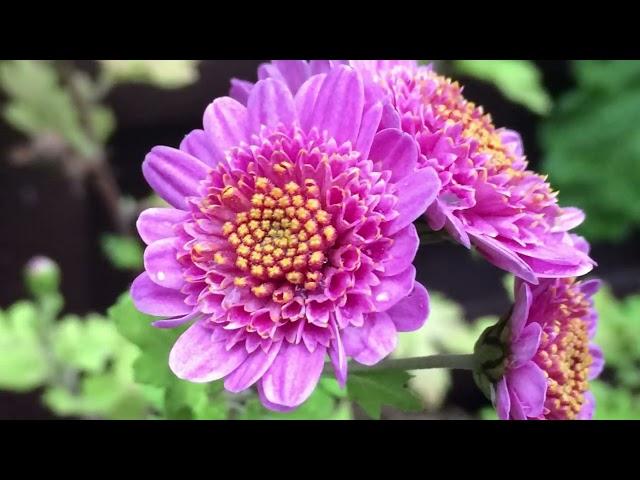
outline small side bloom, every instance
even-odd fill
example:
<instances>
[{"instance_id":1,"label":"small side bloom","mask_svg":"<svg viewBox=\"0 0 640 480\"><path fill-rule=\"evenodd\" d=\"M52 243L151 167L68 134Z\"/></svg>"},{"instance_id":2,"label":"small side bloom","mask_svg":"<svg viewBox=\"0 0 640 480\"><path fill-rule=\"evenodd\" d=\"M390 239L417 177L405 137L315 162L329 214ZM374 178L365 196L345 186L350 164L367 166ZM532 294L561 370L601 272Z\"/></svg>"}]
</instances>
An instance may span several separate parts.
<instances>
[{"instance_id":1,"label":"small side bloom","mask_svg":"<svg viewBox=\"0 0 640 480\"><path fill-rule=\"evenodd\" d=\"M508 351L504 374L495 386L495 402L498 415L501 419L590 419L593 415L595 402L588 383L601 373L604 363L601 350L593 341L597 325L597 314L593 307L592 297L600 286L599 280L577 281L573 279L544 279L536 287L520 280L516 282L516 295L514 308L507 324L509 334Z\"/></svg>"}]
</instances>

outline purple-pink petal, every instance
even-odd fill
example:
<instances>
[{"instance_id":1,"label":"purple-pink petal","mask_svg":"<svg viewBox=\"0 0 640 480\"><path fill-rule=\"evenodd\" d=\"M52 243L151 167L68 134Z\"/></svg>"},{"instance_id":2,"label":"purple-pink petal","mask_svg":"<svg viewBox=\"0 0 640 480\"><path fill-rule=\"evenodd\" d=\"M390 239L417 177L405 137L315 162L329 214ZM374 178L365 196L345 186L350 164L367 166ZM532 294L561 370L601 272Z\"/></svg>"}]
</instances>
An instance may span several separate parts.
<instances>
[{"instance_id":1,"label":"purple-pink petal","mask_svg":"<svg viewBox=\"0 0 640 480\"><path fill-rule=\"evenodd\" d=\"M348 141L355 145L360 128L364 106L364 89L361 76L348 66L338 66L330 71L318 92L309 126L316 126L320 131L327 130L330 136L340 143Z\"/></svg>"},{"instance_id":2,"label":"purple-pink petal","mask_svg":"<svg viewBox=\"0 0 640 480\"><path fill-rule=\"evenodd\" d=\"M267 352L259 348L249 355L244 362L225 378L224 385L226 390L236 393L244 390L258 381L270 367L280 350L282 343L280 342L271 345Z\"/></svg>"},{"instance_id":3,"label":"purple-pink petal","mask_svg":"<svg viewBox=\"0 0 640 480\"><path fill-rule=\"evenodd\" d=\"M425 286L415 281L413 290L410 294L388 310L386 312L394 323L397 331L404 332L414 331L422 327L426 321L429 315L429 296Z\"/></svg>"},{"instance_id":4,"label":"purple-pink petal","mask_svg":"<svg viewBox=\"0 0 640 480\"><path fill-rule=\"evenodd\" d=\"M389 170L392 174L390 179L394 182L398 182L405 177L414 173L417 165L418 155L418 148L413 137L397 129L386 129L377 133L374 138L369 157L379 166L381 170Z\"/></svg>"},{"instance_id":5,"label":"purple-pink petal","mask_svg":"<svg viewBox=\"0 0 640 480\"><path fill-rule=\"evenodd\" d=\"M186 296L176 290L162 287L150 280L148 273L144 272L137 277L133 282L131 288L131 296L135 306L140 311L149 315L167 317L171 317L188 314L194 308L184 303Z\"/></svg>"},{"instance_id":6,"label":"purple-pink petal","mask_svg":"<svg viewBox=\"0 0 640 480\"><path fill-rule=\"evenodd\" d=\"M440 181L435 171L431 168L424 168L408 175L402 178L396 185L398 197L398 202L395 208L399 214L397 217L386 230L386 234L391 235L411 223L426 211L429 206L435 199L440 187Z\"/></svg>"},{"instance_id":7,"label":"purple-pink petal","mask_svg":"<svg viewBox=\"0 0 640 480\"><path fill-rule=\"evenodd\" d=\"M299 405L307 399L315 388L323 369L326 349L319 345L311 353L303 343L295 344L286 343L282 348L271 366L262 378L261 383L265 397L269 402L286 407L294 407Z\"/></svg>"},{"instance_id":8,"label":"purple-pink petal","mask_svg":"<svg viewBox=\"0 0 640 480\"><path fill-rule=\"evenodd\" d=\"M363 327L357 327L351 326L343 330L343 341L346 353L351 356L358 362L365 365L374 365L387 356L396 348L397 342L397 333L395 325L389 316L384 312L369 313L365 317Z\"/></svg>"},{"instance_id":9,"label":"purple-pink petal","mask_svg":"<svg viewBox=\"0 0 640 480\"><path fill-rule=\"evenodd\" d=\"M546 398L547 384L546 378L542 369L532 362L528 362L520 367L511 371L508 378L508 384L511 392L515 394L521 405L524 413L528 417L538 417L543 413L545 398Z\"/></svg>"},{"instance_id":10,"label":"purple-pink petal","mask_svg":"<svg viewBox=\"0 0 640 480\"><path fill-rule=\"evenodd\" d=\"M592 359L592 363L589 370L589 380L593 380L599 376L604 368L605 361L603 353L600 347L592 344L590 347L589 352Z\"/></svg>"},{"instance_id":11,"label":"purple-pink petal","mask_svg":"<svg viewBox=\"0 0 640 480\"><path fill-rule=\"evenodd\" d=\"M229 374L242 364L248 355L244 345L238 344L227 351L225 340L214 342L212 338L212 330L206 326L206 321L202 320L195 323L180 336L174 345L169 356L169 366L176 376L182 379L197 383L204 383L214 381L222 378Z\"/></svg>"},{"instance_id":12,"label":"purple-pink petal","mask_svg":"<svg viewBox=\"0 0 640 480\"><path fill-rule=\"evenodd\" d=\"M200 129L196 129L189 133L182 141L179 147L179 149L212 167L224 160L224 155L211 142L206 132Z\"/></svg>"},{"instance_id":13,"label":"purple-pink petal","mask_svg":"<svg viewBox=\"0 0 640 480\"><path fill-rule=\"evenodd\" d=\"M391 276L399 273L403 271L411 265L419 247L419 238L415 225L411 224L392 236L393 243L387 252L388 257L382 264L385 276Z\"/></svg>"},{"instance_id":14,"label":"purple-pink petal","mask_svg":"<svg viewBox=\"0 0 640 480\"><path fill-rule=\"evenodd\" d=\"M276 127L280 122L287 125L294 122L297 116L292 95L290 91L285 84L280 81L269 78L258 82L253 89L249 97L247 105L249 128L251 132L259 132L261 124L271 127Z\"/></svg>"},{"instance_id":15,"label":"purple-pink petal","mask_svg":"<svg viewBox=\"0 0 640 480\"><path fill-rule=\"evenodd\" d=\"M396 304L413 290L416 270L414 266L411 265L397 275L381 277L380 283L372 288L372 301L375 309L382 312L387 310Z\"/></svg>"},{"instance_id":16,"label":"purple-pink petal","mask_svg":"<svg viewBox=\"0 0 640 480\"><path fill-rule=\"evenodd\" d=\"M145 243L149 245L158 240L175 236L174 226L187 218L187 213L178 209L166 208L148 208L141 213L136 223L137 229L140 236Z\"/></svg>"},{"instance_id":17,"label":"purple-pink petal","mask_svg":"<svg viewBox=\"0 0 640 480\"><path fill-rule=\"evenodd\" d=\"M528 264L512 251L503 246L501 243L490 237L483 235L469 234L472 240L478 251L488 259L493 264L533 284L537 284L538 280L532 269Z\"/></svg>"},{"instance_id":18,"label":"purple-pink petal","mask_svg":"<svg viewBox=\"0 0 640 480\"><path fill-rule=\"evenodd\" d=\"M520 334L511 346L511 350L512 368L517 368L524 365L532 359L538 350L542 333L541 325L535 322L529 324L522 330Z\"/></svg>"},{"instance_id":19,"label":"purple-pink petal","mask_svg":"<svg viewBox=\"0 0 640 480\"><path fill-rule=\"evenodd\" d=\"M186 198L196 195L199 183L207 175L208 167L203 163L185 152L169 147L159 146L153 148L146 156L142 166L143 176L159 196L175 207L184 210L188 209Z\"/></svg>"},{"instance_id":20,"label":"purple-pink petal","mask_svg":"<svg viewBox=\"0 0 640 480\"><path fill-rule=\"evenodd\" d=\"M214 100L207 108L204 115L203 122L205 131L209 136L214 146L224 153L233 147L239 146L241 142L247 141L249 134L247 109L239 102L229 97L222 97Z\"/></svg>"}]
</instances>

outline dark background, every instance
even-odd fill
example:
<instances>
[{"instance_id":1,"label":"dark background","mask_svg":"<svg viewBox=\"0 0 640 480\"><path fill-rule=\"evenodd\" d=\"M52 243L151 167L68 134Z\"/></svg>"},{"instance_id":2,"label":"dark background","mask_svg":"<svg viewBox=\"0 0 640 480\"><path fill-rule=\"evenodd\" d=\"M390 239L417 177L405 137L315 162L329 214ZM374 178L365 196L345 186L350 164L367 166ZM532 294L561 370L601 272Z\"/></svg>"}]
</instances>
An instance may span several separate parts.
<instances>
[{"instance_id":1,"label":"dark background","mask_svg":"<svg viewBox=\"0 0 640 480\"><path fill-rule=\"evenodd\" d=\"M27 140L2 122L0 126L0 309L27 295L22 282L22 267L32 257L38 254L47 255L58 262L63 272L62 290L66 301L66 312L82 314L92 311L104 312L129 285L135 275L115 270L101 254L99 236L115 228L95 191L70 179L55 165L13 166L7 161L10 151ZM258 61L201 61L199 81L191 86L175 90L163 90L144 85L121 85L112 90L106 101L117 117L117 129L108 144L108 155L122 193L139 198L151 193L141 173L141 162L150 148L159 144L177 146L185 134L201 125L203 111L213 98L227 94L231 77L255 80ZM474 260L464 248L449 243L422 247L415 261L419 280L430 289L440 291L462 304L469 318L502 312L508 307L508 300L501 286L503 273L486 262ZM532 169L539 169L541 153L536 136L539 117L522 107L505 100L493 86L468 78L460 77L467 98L483 105L492 115L497 126L505 126L520 131ZM640 253L636 247L638 238L634 238L621 245L595 245L591 255L600 263L596 273L610 284L618 295L640 290ZM0 391L0 418L52 418L50 412L39 403L39 392L20 395ZM453 387L448 394L446 406L473 412L487 402L473 385L469 372L453 372ZM555 99L573 85L569 61L536 61L543 75L545 88ZM78 62L89 71L96 67L90 62Z\"/></svg>"}]
</instances>

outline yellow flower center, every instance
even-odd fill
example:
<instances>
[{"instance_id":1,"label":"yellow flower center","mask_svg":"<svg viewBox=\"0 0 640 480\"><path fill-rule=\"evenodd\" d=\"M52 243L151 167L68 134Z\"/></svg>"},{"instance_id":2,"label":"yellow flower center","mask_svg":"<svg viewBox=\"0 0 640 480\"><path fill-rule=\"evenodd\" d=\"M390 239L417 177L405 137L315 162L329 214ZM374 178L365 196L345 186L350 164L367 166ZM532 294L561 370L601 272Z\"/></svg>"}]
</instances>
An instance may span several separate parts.
<instances>
[{"instance_id":1,"label":"yellow flower center","mask_svg":"<svg viewBox=\"0 0 640 480\"><path fill-rule=\"evenodd\" d=\"M326 261L325 251L336 241L337 232L331 221L331 215L323 209L319 197L319 189L314 179L306 179L301 185L291 180L282 187L275 186L265 177L258 177L255 182L255 191L250 200L251 208L236 214L235 220L224 223L222 232L236 252L235 266L247 275L235 277L234 283L239 286L247 285L250 278L260 281L250 289L259 298L270 296L278 303L289 301L293 295L291 288L278 289L276 283L286 283L312 291L316 289L322 276L321 270ZM232 200L237 193L234 187L226 187L221 194L222 200Z\"/></svg>"}]
</instances>

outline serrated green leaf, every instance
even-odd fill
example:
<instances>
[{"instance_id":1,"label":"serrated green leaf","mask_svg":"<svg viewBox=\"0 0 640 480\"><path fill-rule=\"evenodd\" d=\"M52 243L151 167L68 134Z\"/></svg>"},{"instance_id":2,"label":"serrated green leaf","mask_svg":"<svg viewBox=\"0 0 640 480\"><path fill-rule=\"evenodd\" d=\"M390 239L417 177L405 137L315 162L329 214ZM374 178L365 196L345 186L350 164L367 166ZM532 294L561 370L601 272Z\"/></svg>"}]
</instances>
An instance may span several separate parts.
<instances>
[{"instance_id":1,"label":"serrated green leaf","mask_svg":"<svg viewBox=\"0 0 640 480\"><path fill-rule=\"evenodd\" d=\"M122 340L113 323L99 316L90 316L84 321L74 315L68 315L58 322L52 337L54 351L59 360L77 369L96 373L102 371L106 363L116 352Z\"/></svg>"},{"instance_id":2,"label":"serrated green leaf","mask_svg":"<svg viewBox=\"0 0 640 480\"><path fill-rule=\"evenodd\" d=\"M347 389L349 398L361 406L366 413L373 419L379 419L382 406L391 406L405 412L422 410L422 403L407 386L411 377L407 372L398 370L380 370L382 371L358 372L350 373L347 383Z\"/></svg>"},{"instance_id":3,"label":"serrated green leaf","mask_svg":"<svg viewBox=\"0 0 640 480\"><path fill-rule=\"evenodd\" d=\"M341 420L351 418L351 412L346 402L336 402L336 397L329 392L325 388L317 387L306 401L293 411L284 413L271 411L262 406L258 398L254 396L247 401L245 405L244 411L240 417L241 419L256 420Z\"/></svg>"},{"instance_id":4,"label":"serrated green leaf","mask_svg":"<svg viewBox=\"0 0 640 480\"><path fill-rule=\"evenodd\" d=\"M150 323L155 319L138 311L135 307L129 294L125 293L121 296L116 304L109 309L108 314L116 326L121 335L139 347L140 352L133 364L134 376L136 382L162 387L170 385L176 378L169 368L168 363L169 352L179 336L187 327L166 330L153 327Z\"/></svg>"},{"instance_id":5,"label":"serrated green leaf","mask_svg":"<svg viewBox=\"0 0 640 480\"><path fill-rule=\"evenodd\" d=\"M123 270L130 270L137 271L143 268L143 249L140 243L136 238L111 234L106 234L101 237L101 245L103 252L113 265L117 268Z\"/></svg>"},{"instance_id":6,"label":"serrated green leaf","mask_svg":"<svg viewBox=\"0 0 640 480\"><path fill-rule=\"evenodd\" d=\"M494 84L508 100L521 104L537 114L547 114L551 107L551 100L543 85L540 72L533 62L526 60L458 60L453 63L454 67L459 73L477 78Z\"/></svg>"}]
</instances>

